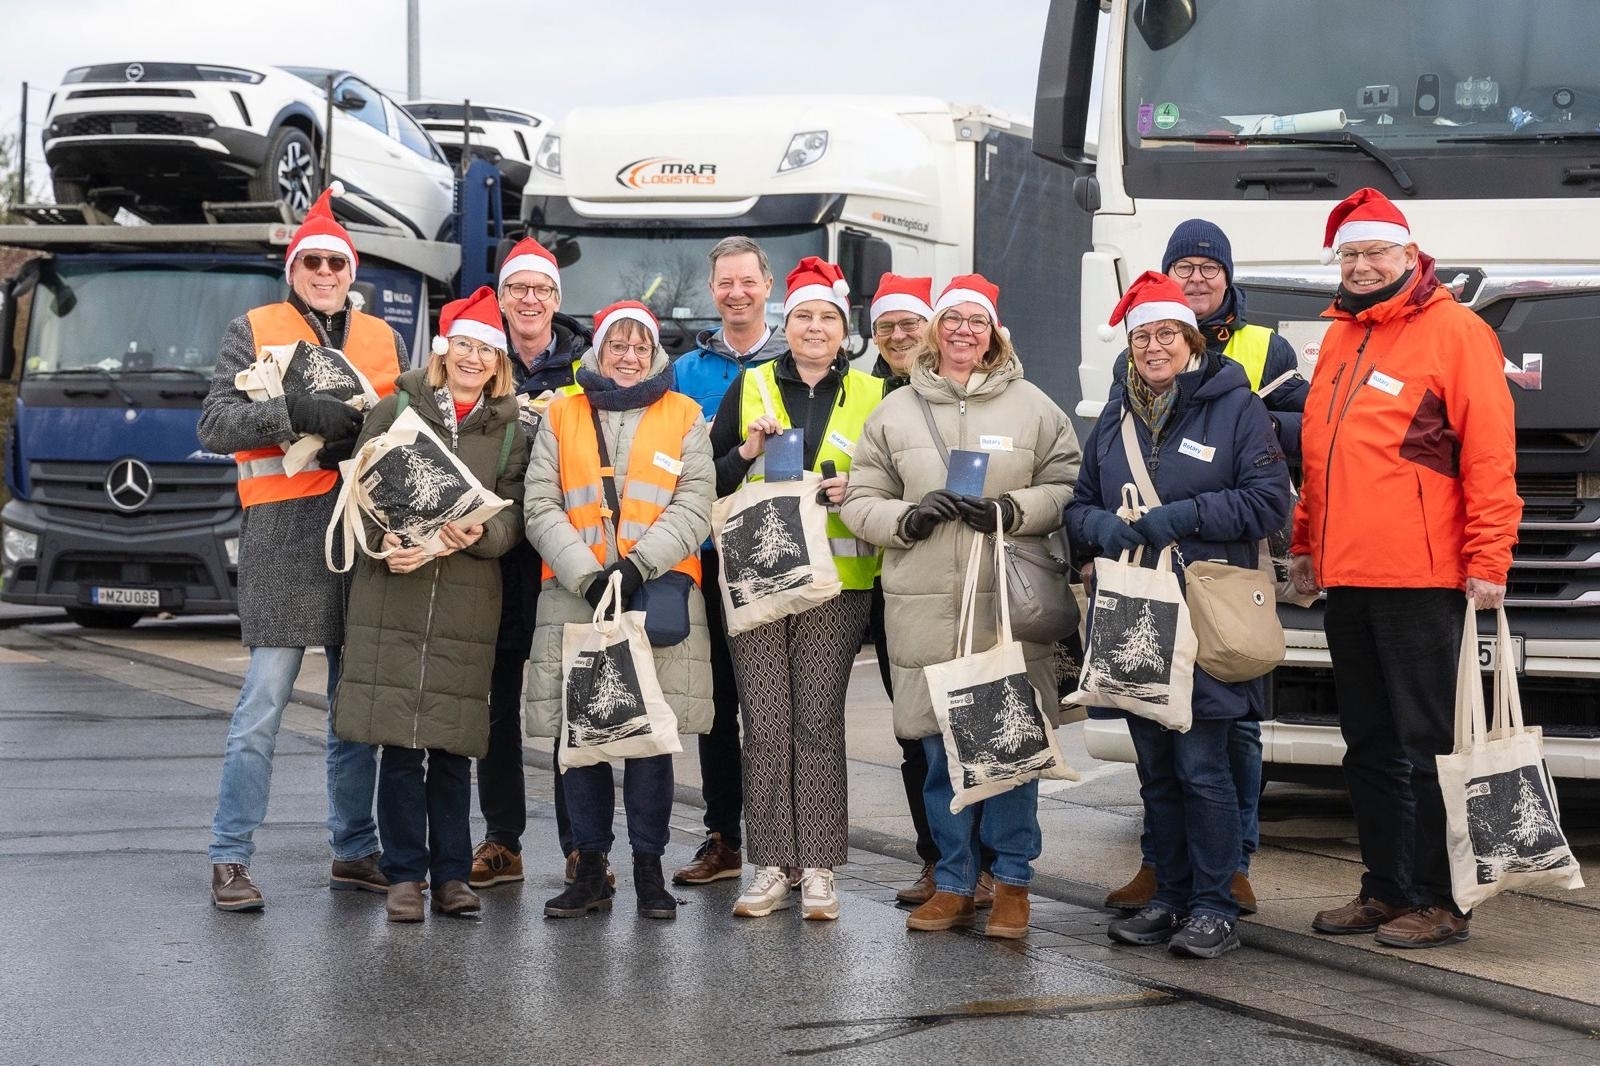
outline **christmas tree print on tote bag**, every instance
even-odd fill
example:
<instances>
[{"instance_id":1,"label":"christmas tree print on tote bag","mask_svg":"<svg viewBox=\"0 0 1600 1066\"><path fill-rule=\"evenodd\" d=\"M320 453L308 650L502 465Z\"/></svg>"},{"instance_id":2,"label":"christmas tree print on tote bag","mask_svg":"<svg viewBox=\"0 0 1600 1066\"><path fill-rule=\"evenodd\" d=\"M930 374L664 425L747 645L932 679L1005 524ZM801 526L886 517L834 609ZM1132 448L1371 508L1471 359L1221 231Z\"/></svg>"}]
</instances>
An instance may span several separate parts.
<instances>
[{"instance_id":1,"label":"christmas tree print on tote bag","mask_svg":"<svg viewBox=\"0 0 1600 1066\"><path fill-rule=\"evenodd\" d=\"M1537 768L1525 765L1515 769L1469 780L1466 790L1468 829L1477 866L1478 884L1491 884L1509 873L1562 869L1576 863L1553 813L1553 806Z\"/></svg>"},{"instance_id":2,"label":"christmas tree print on tote bag","mask_svg":"<svg viewBox=\"0 0 1600 1066\"><path fill-rule=\"evenodd\" d=\"M949 725L963 773L963 788L971 788L992 781L1012 779L1030 771L1046 770L1056 765L1048 740L1050 726L1045 721L1025 672L950 692L948 705Z\"/></svg>"},{"instance_id":3,"label":"christmas tree print on tote bag","mask_svg":"<svg viewBox=\"0 0 1600 1066\"><path fill-rule=\"evenodd\" d=\"M469 485L437 441L429 435L419 434L413 444L391 449L361 475L361 486L371 503L372 513L383 526L395 534L407 546L423 544L448 522L456 520L490 502L477 493L468 491Z\"/></svg>"},{"instance_id":4,"label":"christmas tree print on tote bag","mask_svg":"<svg viewBox=\"0 0 1600 1066\"><path fill-rule=\"evenodd\" d=\"M750 508L729 520L722 529L722 550L727 561L728 593L735 607L742 607L777 592L802 586L814 580L800 516L799 501L792 497L775 497Z\"/></svg>"},{"instance_id":5,"label":"christmas tree print on tote bag","mask_svg":"<svg viewBox=\"0 0 1600 1066\"><path fill-rule=\"evenodd\" d=\"M1102 592L1096 595L1087 661L1088 667L1080 684L1085 690L1131 697L1154 704L1167 704L1178 620L1178 604Z\"/></svg>"},{"instance_id":6,"label":"christmas tree print on tote bag","mask_svg":"<svg viewBox=\"0 0 1600 1066\"><path fill-rule=\"evenodd\" d=\"M336 349L313 345L302 341L297 343L292 357L282 375L284 395L304 394L313 392L333 397L346 402L364 395L363 386L344 353Z\"/></svg>"},{"instance_id":7,"label":"christmas tree print on tote bag","mask_svg":"<svg viewBox=\"0 0 1600 1066\"><path fill-rule=\"evenodd\" d=\"M568 675L565 695L569 747L592 746L650 733L650 725L643 696L628 643L622 641L608 646L601 652L582 652L574 660Z\"/></svg>"}]
</instances>

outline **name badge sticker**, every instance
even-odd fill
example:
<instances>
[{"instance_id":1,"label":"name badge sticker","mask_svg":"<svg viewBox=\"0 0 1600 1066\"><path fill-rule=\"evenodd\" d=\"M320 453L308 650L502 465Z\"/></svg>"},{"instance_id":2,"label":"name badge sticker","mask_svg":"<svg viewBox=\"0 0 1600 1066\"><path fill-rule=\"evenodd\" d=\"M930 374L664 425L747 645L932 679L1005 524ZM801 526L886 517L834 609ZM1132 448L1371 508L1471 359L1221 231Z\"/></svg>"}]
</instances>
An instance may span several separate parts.
<instances>
[{"instance_id":1,"label":"name badge sticker","mask_svg":"<svg viewBox=\"0 0 1600 1066\"><path fill-rule=\"evenodd\" d=\"M684 465L681 460L677 460L666 454L658 451L654 454L653 465L675 476L680 476Z\"/></svg>"},{"instance_id":2,"label":"name badge sticker","mask_svg":"<svg viewBox=\"0 0 1600 1066\"><path fill-rule=\"evenodd\" d=\"M979 442L980 449L987 451L996 451L1009 452L1013 451L1013 437L998 435L980 435Z\"/></svg>"},{"instance_id":3,"label":"name badge sticker","mask_svg":"<svg viewBox=\"0 0 1600 1066\"><path fill-rule=\"evenodd\" d=\"M1399 396L1404 387L1405 383L1373 369L1367 381L1369 385L1391 396Z\"/></svg>"},{"instance_id":4,"label":"name badge sticker","mask_svg":"<svg viewBox=\"0 0 1600 1066\"><path fill-rule=\"evenodd\" d=\"M1179 449L1180 453L1200 460L1210 464L1214 459L1216 450L1214 446L1204 445L1186 438L1181 441Z\"/></svg>"},{"instance_id":5,"label":"name badge sticker","mask_svg":"<svg viewBox=\"0 0 1600 1066\"><path fill-rule=\"evenodd\" d=\"M844 436L836 430L831 430L827 435L826 440L846 455L853 458L853 440Z\"/></svg>"}]
</instances>

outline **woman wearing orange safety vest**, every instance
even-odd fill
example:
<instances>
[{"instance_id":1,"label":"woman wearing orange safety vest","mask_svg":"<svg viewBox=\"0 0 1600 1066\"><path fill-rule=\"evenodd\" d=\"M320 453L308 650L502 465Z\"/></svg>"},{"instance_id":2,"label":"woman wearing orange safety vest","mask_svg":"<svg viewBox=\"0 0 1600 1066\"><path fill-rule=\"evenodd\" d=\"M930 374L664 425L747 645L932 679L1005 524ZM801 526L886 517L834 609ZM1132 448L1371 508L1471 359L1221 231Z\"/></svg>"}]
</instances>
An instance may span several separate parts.
<instances>
[{"instance_id":1,"label":"woman wearing orange safety vest","mask_svg":"<svg viewBox=\"0 0 1600 1066\"><path fill-rule=\"evenodd\" d=\"M576 378L583 391L560 396L552 403L536 437L525 482L526 535L544 562L527 692L528 730L533 736L557 736L562 710L562 642L565 623L589 622L611 575L620 573L624 598L630 598L647 581L677 574L688 595L689 637L675 645L654 647L655 666L662 692L678 719L679 733L705 733L712 724L709 640L701 591L700 546L709 533L715 482L709 439L698 403L673 390L674 379L654 315L641 304L627 300L604 309L595 316L596 346L583 356ZM563 784L578 862L571 887L545 905L546 917L575 917L610 907L613 893L606 876L613 838L614 784L609 762L564 770ZM675 918L675 899L666 891L661 864L674 792L671 755L625 759L623 791L640 914L654 918Z\"/></svg>"}]
</instances>

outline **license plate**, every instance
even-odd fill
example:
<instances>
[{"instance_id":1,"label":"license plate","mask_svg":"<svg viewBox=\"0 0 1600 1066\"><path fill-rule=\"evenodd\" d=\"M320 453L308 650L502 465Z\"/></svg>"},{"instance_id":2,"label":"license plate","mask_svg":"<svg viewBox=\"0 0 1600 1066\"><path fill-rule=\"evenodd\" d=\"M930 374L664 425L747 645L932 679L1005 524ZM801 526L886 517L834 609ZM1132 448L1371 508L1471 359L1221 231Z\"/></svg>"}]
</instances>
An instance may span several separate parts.
<instances>
[{"instance_id":1,"label":"license plate","mask_svg":"<svg viewBox=\"0 0 1600 1066\"><path fill-rule=\"evenodd\" d=\"M1480 635L1477 639L1477 651L1480 668L1485 672L1490 672L1495 668L1499 641L1494 637ZM1514 670L1520 675L1525 669L1524 638L1519 636L1509 638Z\"/></svg>"},{"instance_id":2,"label":"license plate","mask_svg":"<svg viewBox=\"0 0 1600 1066\"><path fill-rule=\"evenodd\" d=\"M93 587L91 591L90 600L94 605L112 607L139 607L158 608L160 604L160 595L158 590L152 589L113 587Z\"/></svg>"}]
</instances>

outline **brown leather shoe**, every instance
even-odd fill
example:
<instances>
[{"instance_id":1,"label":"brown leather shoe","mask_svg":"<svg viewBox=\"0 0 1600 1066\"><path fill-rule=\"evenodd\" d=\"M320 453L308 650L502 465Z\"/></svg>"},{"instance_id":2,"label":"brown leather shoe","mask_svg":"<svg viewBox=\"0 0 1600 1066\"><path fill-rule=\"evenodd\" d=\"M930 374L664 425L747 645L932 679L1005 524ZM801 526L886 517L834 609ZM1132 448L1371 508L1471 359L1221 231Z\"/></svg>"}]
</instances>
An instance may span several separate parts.
<instances>
[{"instance_id":1,"label":"brown leather shoe","mask_svg":"<svg viewBox=\"0 0 1600 1066\"><path fill-rule=\"evenodd\" d=\"M432 891L431 907L435 913L451 916L462 916L478 913L481 909L481 901L479 896L471 889L467 883L459 880L450 880Z\"/></svg>"},{"instance_id":2,"label":"brown leather shoe","mask_svg":"<svg viewBox=\"0 0 1600 1066\"><path fill-rule=\"evenodd\" d=\"M936 890L933 896L907 916L907 929L917 931L942 931L957 927L969 928L975 925L976 913L973 898Z\"/></svg>"},{"instance_id":3,"label":"brown leather shoe","mask_svg":"<svg viewBox=\"0 0 1600 1066\"><path fill-rule=\"evenodd\" d=\"M1153 866L1141 865L1135 876L1127 883L1119 888L1112 890L1105 898L1104 905L1107 909L1130 911L1138 911L1149 905L1158 887Z\"/></svg>"},{"instance_id":4,"label":"brown leather shoe","mask_svg":"<svg viewBox=\"0 0 1600 1066\"><path fill-rule=\"evenodd\" d=\"M674 873L672 880L676 885L694 885L705 884L724 879L737 879L741 877L743 861L741 852L726 845L720 833L712 832L701 846L692 862Z\"/></svg>"},{"instance_id":5,"label":"brown leather shoe","mask_svg":"<svg viewBox=\"0 0 1600 1066\"><path fill-rule=\"evenodd\" d=\"M389 886L387 890L386 911L388 921L396 923L409 923L422 922L424 915L423 896L424 882L401 882Z\"/></svg>"},{"instance_id":6,"label":"brown leather shoe","mask_svg":"<svg viewBox=\"0 0 1600 1066\"><path fill-rule=\"evenodd\" d=\"M896 892L896 900L901 903L919 905L927 902L936 891L933 863L925 863L917 880L911 885Z\"/></svg>"},{"instance_id":7,"label":"brown leather shoe","mask_svg":"<svg viewBox=\"0 0 1600 1066\"><path fill-rule=\"evenodd\" d=\"M1241 915L1251 915L1257 912L1257 901L1251 883L1246 875L1236 871L1232 876L1231 887L1231 893L1239 909Z\"/></svg>"},{"instance_id":8,"label":"brown leather shoe","mask_svg":"<svg viewBox=\"0 0 1600 1066\"><path fill-rule=\"evenodd\" d=\"M981 910L989 909L995 901L996 883L991 873L987 871L981 871L976 884L974 896L974 904L976 909Z\"/></svg>"},{"instance_id":9,"label":"brown leather shoe","mask_svg":"<svg viewBox=\"0 0 1600 1066\"><path fill-rule=\"evenodd\" d=\"M1378 943L1397 948L1431 948L1464 941L1469 938L1469 919L1455 915L1448 908L1436 906L1416 907L1386 922L1377 930L1375 939Z\"/></svg>"},{"instance_id":10,"label":"brown leather shoe","mask_svg":"<svg viewBox=\"0 0 1600 1066\"><path fill-rule=\"evenodd\" d=\"M352 861L333 860L328 887L336 891L364 891L386 895L390 886L389 882L379 867L379 852L360 859Z\"/></svg>"},{"instance_id":11,"label":"brown leather shoe","mask_svg":"<svg viewBox=\"0 0 1600 1066\"><path fill-rule=\"evenodd\" d=\"M227 911L252 911L264 908L264 897L251 878L247 866L235 863L219 863L212 866L212 896L214 905L217 909Z\"/></svg>"},{"instance_id":12,"label":"brown leather shoe","mask_svg":"<svg viewBox=\"0 0 1600 1066\"><path fill-rule=\"evenodd\" d=\"M501 884L519 882L525 880L522 855L497 842L485 840L475 848L469 879L470 886L475 889L486 888Z\"/></svg>"},{"instance_id":13,"label":"brown leather shoe","mask_svg":"<svg viewBox=\"0 0 1600 1066\"><path fill-rule=\"evenodd\" d=\"M1374 933L1384 924L1406 913L1408 907L1393 905L1371 897L1358 896L1350 903L1342 907L1319 911L1314 916L1311 927L1318 932L1331 935Z\"/></svg>"},{"instance_id":14,"label":"brown leather shoe","mask_svg":"<svg viewBox=\"0 0 1600 1066\"><path fill-rule=\"evenodd\" d=\"M576 849L567 855L565 864L564 883L569 884L574 883L577 877L577 872L580 853ZM616 881L616 874L606 858L606 878L608 886L614 888Z\"/></svg>"},{"instance_id":15,"label":"brown leather shoe","mask_svg":"<svg viewBox=\"0 0 1600 1066\"><path fill-rule=\"evenodd\" d=\"M1029 929L1030 906L1027 888L996 882L993 906L984 932L985 936L998 938L1019 939L1027 936Z\"/></svg>"}]
</instances>

